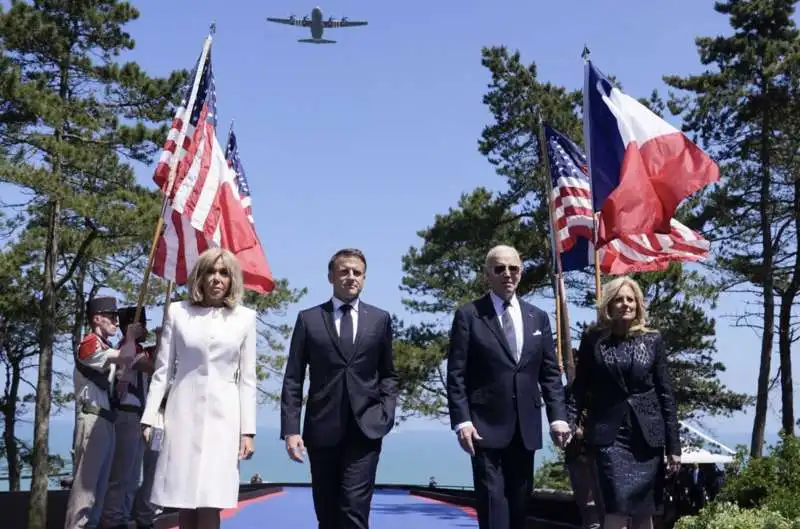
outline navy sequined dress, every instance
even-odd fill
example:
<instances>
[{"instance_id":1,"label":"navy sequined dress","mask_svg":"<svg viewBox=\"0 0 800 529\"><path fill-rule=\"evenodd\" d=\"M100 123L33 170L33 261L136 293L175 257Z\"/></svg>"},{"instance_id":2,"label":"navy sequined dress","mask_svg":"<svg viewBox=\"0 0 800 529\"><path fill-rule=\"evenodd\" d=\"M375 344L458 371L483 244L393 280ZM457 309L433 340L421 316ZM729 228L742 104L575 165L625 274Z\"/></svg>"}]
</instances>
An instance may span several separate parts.
<instances>
[{"instance_id":1,"label":"navy sequined dress","mask_svg":"<svg viewBox=\"0 0 800 529\"><path fill-rule=\"evenodd\" d=\"M657 333L643 333L625 337L590 332L582 341L579 365L574 385L576 402L587 411L585 433L586 442L593 456L596 467L597 484L606 513L613 514L645 516L657 514L662 506L665 477L665 454L681 454L674 397L667 374L661 336Z\"/></svg>"}]
</instances>

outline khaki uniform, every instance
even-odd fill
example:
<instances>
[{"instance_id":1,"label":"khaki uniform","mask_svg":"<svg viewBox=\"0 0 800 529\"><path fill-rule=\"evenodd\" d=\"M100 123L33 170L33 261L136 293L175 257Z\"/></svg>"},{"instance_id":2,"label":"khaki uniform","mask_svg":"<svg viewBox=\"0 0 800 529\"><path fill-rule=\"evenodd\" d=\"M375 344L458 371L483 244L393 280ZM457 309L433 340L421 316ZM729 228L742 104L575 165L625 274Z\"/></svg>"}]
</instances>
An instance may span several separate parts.
<instances>
[{"instance_id":1,"label":"khaki uniform","mask_svg":"<svg viewBox=\"0 0 800 529\"><path fill-rule=\"evenodd\" d=\"M102 523L104 528L109 529L127 528L132 512L142 470L142 463L144 448L140 422L147 390L147 377L140 371L129 369L118 377L119 382L127 383L127 391L120 399L115 427L115 446L112 466L102 514ZM141 353L141 347L137 345L137 354Z\"/></svg>"},{"instance_id":2,"label":"khaki uniform","mask_svg":"<svg viewBox=\"0 0 800 529\"><path fill-rule=\"evenodd\" d=\"M75 359L74 381L75 389L76 420L74 434L74 456L73 481L67 507L65 529L96 529L99 524L114 452L115 436L114 422L116 417L112 393L108 380L107 356L114 350L103 338L91 332L82 341Z\"/></svg>"}]
</instances>

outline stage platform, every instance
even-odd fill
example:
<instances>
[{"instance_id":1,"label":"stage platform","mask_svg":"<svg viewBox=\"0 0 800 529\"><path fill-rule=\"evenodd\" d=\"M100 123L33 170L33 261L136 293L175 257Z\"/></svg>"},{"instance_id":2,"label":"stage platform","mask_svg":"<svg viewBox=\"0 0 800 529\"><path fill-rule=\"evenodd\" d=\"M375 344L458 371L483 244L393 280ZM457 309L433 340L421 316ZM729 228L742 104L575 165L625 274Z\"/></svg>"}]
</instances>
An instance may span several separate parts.
<instances>
[{"instance_id":1,"label":"stage platform","mask_svg":"<svg viewBox=\"0 0 800 529\"><path fill-rule=\"evenodd\" d=\"M471 508L448 504L435 500L415 495L406 490L398 489L378 489L374 494L370 519L370 527L377 529L469 529L478 527L474 512ZM265 527L290 527L298 529L313 529L317 527L310 487L285 487L281 491L241 501L237 508L223 511L222 529L261 529Z\"/></svg>"}]
</instances>

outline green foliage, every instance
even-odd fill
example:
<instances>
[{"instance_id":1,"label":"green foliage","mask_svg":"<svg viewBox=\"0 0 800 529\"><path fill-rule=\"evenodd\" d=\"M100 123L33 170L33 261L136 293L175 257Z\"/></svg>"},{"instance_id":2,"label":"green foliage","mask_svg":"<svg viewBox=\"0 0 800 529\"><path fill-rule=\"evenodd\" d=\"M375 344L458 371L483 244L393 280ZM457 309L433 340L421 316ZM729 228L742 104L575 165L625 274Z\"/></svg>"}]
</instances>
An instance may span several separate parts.
<instances>
[{"instance_id":1,"label":"green foliage","mask_svg":"<svg viewBox=\"0 0 800 529\"><path fill-rule=\"evenodd\" d=\"M800 495L800 439L784 434L776 446L771 448L767 456L751 459L745 462L743 454L739 454L739 465L741 469L739 473L729 478L719 496L719 501L733 502L743 508L755 508L762 507L781 514L790 519L800 519L800 503L797 499Z\"/></svg>"},{"instance_id":2,"label":"green foliage","mask_svg":"<svg viewBox=\"0 0 800 529\"><path fill-rule=\"evenodd\" d=\"M714 9L729 18L733 34L725 36L699 37L696 42L701 63L711 68L698 75L664 77L667 84L684 92L670 99L670 109L684 118L684 129L694 135L720 163L724 178L720 185L707 189L698 205L697 217L712 242L714 275L721 287L749 293L761 299L759 307L740 310L738 324L755 328L762 338L760 367L751 454L759 456L764 439L776 313L776 295L780 305L780 350L783 429L791 432L794 427L791 345L795 324L791 312L800 289L800 263L796 252L800 227L795 221L800 213L800 183L797 179L800 123L796 115L800 107L800 34L793 19L796 1L790 0L727 0L716 3Z\"/></svg>"},{"instance_id":3,"label":"green foliage","mask_svg":"<svg viewBox=\"0 0 800 529\"><path fill-rule=\"evenodd\" d=\"M120 244L130 246L131 234L147 222L149 207L137 208L138 202L147 202L148 193L136 187L132 171L123 158L148 163L162 144L177 89L182 85L187 73L178 71L164 79L151 78L134 63L119 64L116 59L135 45L123 27L140 15L130 3L113 0L36 0L32 2L12 1L10 7L0 12L0 101L0 111L7 121L0 128L5 157L0 160L0 182L14 185L33 196L25 216L30 229L19 243L28 245L32 263L41 258L43 270L39 312L39 356L34 429L33 474L28 520L30 529L42 529L46 526L47 479L50 463L47 450L52 387L52 366L60 295L76 272L92 273L87 263L95 246L106 247L111 239L123 238ZM71 306L79 306L81 282L75 285L79 292Z\"/></svg>"},{"instance_id":4,"label":"green foliage","mask_svg":"<svg viewBox=\"0 0 800 529\"><path fill-rule=\"evenodd\" d=\"M485 294L487 286L482 276L486 251L495 244L511 244L522 253L524 272L517 292L522 296L550 294L552 287L549 227L547 170L540 161L537 130L539 116L580 143L582 138L582 123L578 116L582 99L580 91L572 91L538 80L535 65L524 66L518 53L510 53L505 47L483 49L483 65L490 71L491 81L484 100L494 119L484 128L478 147L507 184L503 190L494 193L482 187L462 195L456 207L436 217L432 226L418 232L423 244L410 248L402 260L404 274L400 289L408 296L402 301L413 312L429 316L431 320L407 328L398 324L397 361L407 379L402 388L403 408L406 413L439 416L446 415L443 366L451 315L457 306ZM647 293L651 321L665 334L682 415L730 413L748 404L748 397L730 391L717 378L725 367L715 360L715 322L704 313L716 302L717 290L700 276L674 264L667 271L636 276ZM589 271L566 274L571 301L588 307L594 304L593 274ZM663 103L654 92L647 104L661 112ZM581 331L577 325L575 339Z\"/></svg>"},{"instance_id":5,"label":"green foliage","mask_svg":"<svg viewBox=\"0 0 800 529\"><path fill-rule=\"evenodd\" d=\"M695 516L688 516L680 518L675 525L675 529L800 529L800 519L791 520L778 513L765 508L751 509L744 509L732 503L712 503Z\"/></svg>"},{"instance_id":6,"label":"green foliage","mask_svg":"<svg viewBox=\"0 0 800 529\"><path fill-rule=\"evenodd\" d=\"M290 336L292 329L291 325L285 324L276 324L273 318L285 316L288 307L298 302L307 292L307 288L296 289L289 286L288 279L277 279L275 283L275 288L268 296L263 296L251 291L246 291L244 303L258 312L258 328L259 336L257 373L259 381L266 382L281 379L285 367L286 356L282 354L285 349L285 342ZM280 399L280 393L278 389L265 387L262 383L259 388L261 402L277 403Z\"/></svg>"},{"instance_id":7,"label":"green foliage","mask_svg":"<svg viewBox=\"0 0 800 529\"><path fill-rule=\"evenodd\" d=\"M565 465L563 452L557 450L557 456L553 459L549 459L544 461L534 474L534 487L537 489L546 489L570 491L572 490L568 472Z\"/></svg>"}]
</instances>

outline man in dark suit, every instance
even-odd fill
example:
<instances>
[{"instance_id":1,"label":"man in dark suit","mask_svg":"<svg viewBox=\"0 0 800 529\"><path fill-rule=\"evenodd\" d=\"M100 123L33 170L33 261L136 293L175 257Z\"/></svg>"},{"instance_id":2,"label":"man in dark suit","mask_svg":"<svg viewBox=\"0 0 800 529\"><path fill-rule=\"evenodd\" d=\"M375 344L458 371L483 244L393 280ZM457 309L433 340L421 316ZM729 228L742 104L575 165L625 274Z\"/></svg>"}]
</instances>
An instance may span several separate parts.
<instances>
[{"instance_id":1,"label":"man in dark suit","mask_svg":"<svg viewBox=\"0 0 800 529\"><path fill-rule=\"evenodd\" d=\"M485 270L490 289L488 294L459 308L455 313L451 331L447 368L447 391L451 423L461 446L471 457L480 529L523 529L526 521L527 502L533 489L533 468L534 452L542 447L542 424L541 409L543 396L553 440L563 448L570 435L560 370L556 360L549 318L545 312L517 298L515 292L521 277L521 262L518 252L510 246L496 246L486 256Z\"/></svg>"},{"instance_id":2,"label":"man in dark suit","mask_svg":"<svg viewBox=\"0 0 800 529\"><path fill-rule=\"evenodd\" d=\"M309 455L314 505L320 529L367 529L369 515L382 439L394 426L398 381L393 362L391 318L387 312L359 300L365 279L366 261L362 251L344 248L334 255L328 265L328 278L333 287L333 298L320 305L300 312L294 328L283 384L281 400L281 438L285 440L287 453L294 461L302 462L305 449ZM310 383L302 436L300 430L300 420L304 378L308 365Z\"/></svg>"}]
</instances>

